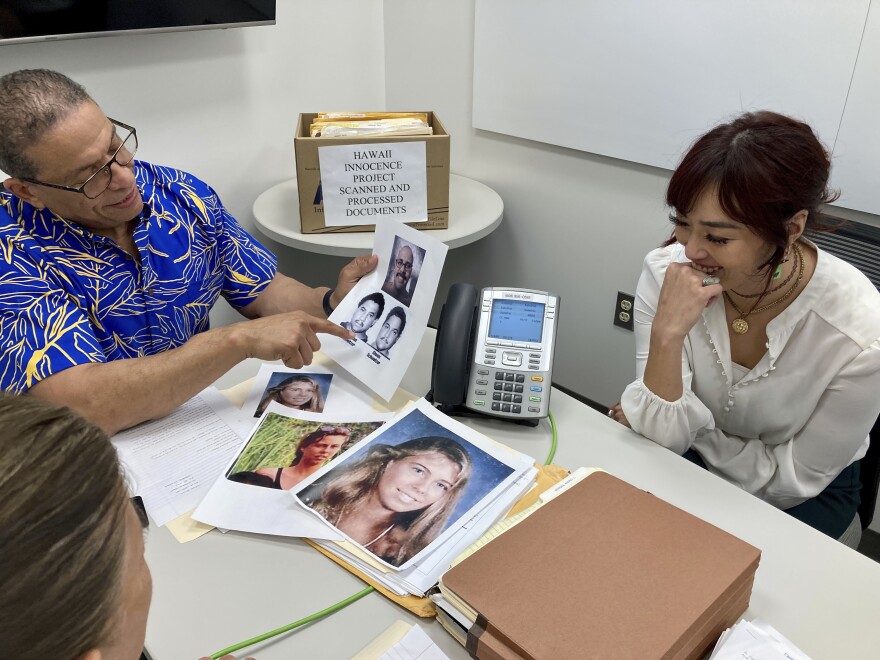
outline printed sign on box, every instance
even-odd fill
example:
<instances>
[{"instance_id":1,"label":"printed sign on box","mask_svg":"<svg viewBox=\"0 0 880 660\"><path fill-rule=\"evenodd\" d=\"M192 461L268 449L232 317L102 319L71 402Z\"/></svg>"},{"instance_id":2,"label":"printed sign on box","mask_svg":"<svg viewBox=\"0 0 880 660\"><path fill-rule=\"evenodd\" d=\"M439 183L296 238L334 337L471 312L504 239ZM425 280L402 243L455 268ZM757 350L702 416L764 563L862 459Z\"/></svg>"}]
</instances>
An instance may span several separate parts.
<instances>
[{"instance_id":1,"label":"printed sign on box","mask_svg":"<svg viewBox=\"0 0 880 660\"><path fill-rule=\"evenodd\" d=\"M330 146L353 145L369 148L373 145L388 143L394 145L416 142L425 144L427 204L427 222L405 223L422 230L447 229L449 218L449 192L450 136L434 112L426 111L433 135L385 136L381 138L345 137L310 137L310 125L317 117L317 113L301 113L297 120L294 139L300 226L302 234L327 233L365 232L374 230L375 224L349 224L345 226L326 226L324 214L324 186L321 180L321 169L319 161L319 149Z\"/></svg>"},{"instance_id":2,"label":"printed sign on box","mask_svg":"<svg viewBox=\"0 0 880 660\"><path fill-rule=\"evenodd\" d=\"M393 143L355 144L322 147L318 149L324 201L325 226L340 226L374 224L379 217L404 222L427 222L426 155L424 142L397 142Z\"/></svg>"}]
</instances>

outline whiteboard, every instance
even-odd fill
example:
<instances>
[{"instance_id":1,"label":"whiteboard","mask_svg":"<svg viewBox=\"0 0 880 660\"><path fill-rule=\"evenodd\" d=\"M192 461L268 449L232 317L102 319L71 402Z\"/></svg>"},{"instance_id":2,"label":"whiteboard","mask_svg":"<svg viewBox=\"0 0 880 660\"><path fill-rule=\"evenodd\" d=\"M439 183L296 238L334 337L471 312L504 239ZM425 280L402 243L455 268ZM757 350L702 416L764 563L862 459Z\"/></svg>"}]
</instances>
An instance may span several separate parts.
<instances>
[{"instance_id":1,"label":"whiteboard","mask_svg":"<svg viewBox=\"0 0 880 660\"><path fill-rule=\"evenodd\" d=\"M806 120L832 150L840 128L871 0L540 0L476 0L474 59L474 127L650 165L673 169L691 141L717 123L748 110L771 109ZM880 213L880 201L847 196L853 207ZM877 56L862 76L875 81L870 93L877 99ZM851 107L852 133L858 136L861 119ZM843 166L835 184L848 188L847 169ZM874 171L880 171L880 157L874 157Z\"/></svg>"},{"instance_id":2,"label":"whiteboard","mask_svg":"<svg viewBox=\"0 0 880 660\"><path fill-rule=\"evenodd\" d=\"M834 150L832 184L843 192L838 205L880 214L880 1L874 1L871 6L859 56L853 77L852 84Z\"/></svg>"}]
</instances>

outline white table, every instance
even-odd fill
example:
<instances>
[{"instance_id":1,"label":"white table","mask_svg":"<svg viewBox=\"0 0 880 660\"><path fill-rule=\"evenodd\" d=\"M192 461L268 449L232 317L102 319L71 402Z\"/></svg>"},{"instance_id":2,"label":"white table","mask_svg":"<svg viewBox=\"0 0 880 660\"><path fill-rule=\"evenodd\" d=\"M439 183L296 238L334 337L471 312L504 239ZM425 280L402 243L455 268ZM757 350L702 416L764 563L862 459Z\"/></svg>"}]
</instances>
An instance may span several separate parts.
<instances>
[{"instance_id":1,"label":"white table","mask_svg":"<svg viewBox=\"0 0 880 660\"><path fill-rule=\"evenodd\" d=\"M556 389L550 405L559 429L559 445L555 463L569 467L598 466L708 521L763 550L746 619L762 617L814 658L880 658L880 565L664 449L648 441ZM361 590L365 584L299 540L213 531L190 544L179 545L165 528L151 530L146 554L154 576L154 597L147 634L147 646L155 660L195 658L311 614ZM415 617L375 592L328 618L247 650L259 660L349 658L396 619L420 623L450 658L468 658L468 654L436 622ZM530 429L501 421L466 419L470 426L543 462L550 445L549 422ZM418 395L427 391L434 334L429 330L402 386ZM256 361L245 363L217 384L225 388L256 372ZM573 594L571 599L588 598L590 594Z\"/></svg>"},{"instance_id":2,"label":"white table","mask_svg":"<svg viewBox=\"0 0 880 660\"><path fill-rule=\"evenodd\" d=\"M271 187L259 196L253 206L256 225L267 236L285 245L308 251L327 255L352 257L370 252L374 242L374 231L361 232L305 234L301 233L297 179L290 179ZM447 229L428 230L431 236L445 243L451 248L464 246L488 235L500 224L503 214L503 203L499 195L489 187L472 179L450 173L449 210L449 225Z\"/></svg>"}]
</instances>

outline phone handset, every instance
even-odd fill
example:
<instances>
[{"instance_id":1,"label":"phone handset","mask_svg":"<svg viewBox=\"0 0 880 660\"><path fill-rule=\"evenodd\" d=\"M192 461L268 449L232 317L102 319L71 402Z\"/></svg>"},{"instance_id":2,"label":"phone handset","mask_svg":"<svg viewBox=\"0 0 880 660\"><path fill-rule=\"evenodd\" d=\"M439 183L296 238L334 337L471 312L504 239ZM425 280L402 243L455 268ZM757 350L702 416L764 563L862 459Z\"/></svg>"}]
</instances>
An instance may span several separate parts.
<instances>
[{"instance_id":1,"label":"phone handset","mask_svg":"<svg viewBox=\"0 0 880 660\"><path fill-rule=\"evenodd\" d=\"M431 390L430 399L441 408L459 406L464 403L468 384L468 367L472 354L472 345L475 329L477 310L477 290L472 284L456 283L450 287L446 301L442 308L439 320L432 367Z\"/></svg>"}]
</instances>

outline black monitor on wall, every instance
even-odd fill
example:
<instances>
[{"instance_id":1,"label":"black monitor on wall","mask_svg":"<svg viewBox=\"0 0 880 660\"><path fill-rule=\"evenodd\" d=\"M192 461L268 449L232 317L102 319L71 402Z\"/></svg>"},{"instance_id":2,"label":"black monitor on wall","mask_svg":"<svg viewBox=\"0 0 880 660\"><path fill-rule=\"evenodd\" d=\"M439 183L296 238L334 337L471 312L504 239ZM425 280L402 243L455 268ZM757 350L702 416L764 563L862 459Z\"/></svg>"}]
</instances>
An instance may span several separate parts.
<instances>
[{"instance_id":1,"label":"black monitor on wall","mask_svg":"<svg viewBox=\"0 0 880 660\"><path fill-rule=\"evenodd\" d=\"M48 40L115 35L123 33L139 33L237 27L275 24L276 0L150 0L146 1L120 0L0 0L0 45Z\"/></svg>"}]
</instances>

